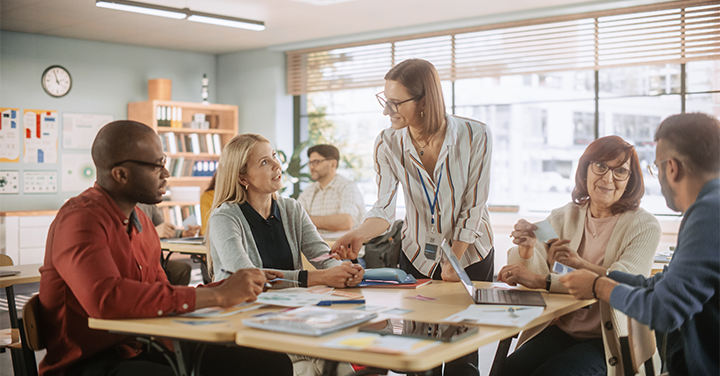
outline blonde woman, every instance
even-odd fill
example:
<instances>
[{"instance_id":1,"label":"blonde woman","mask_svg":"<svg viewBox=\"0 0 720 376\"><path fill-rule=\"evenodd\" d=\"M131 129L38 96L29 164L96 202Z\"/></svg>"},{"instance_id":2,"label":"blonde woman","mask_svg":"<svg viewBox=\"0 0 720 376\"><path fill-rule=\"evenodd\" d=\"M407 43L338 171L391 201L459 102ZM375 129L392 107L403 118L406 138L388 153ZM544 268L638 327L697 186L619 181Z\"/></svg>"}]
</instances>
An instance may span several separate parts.
<instances>
[{"instance_id":1,"label":"blonde woman","mask_svg":"<svg viewBox=\"0 0 720 376\"><path fill-rule=\"evenodd\" d=\"M227 278L230 272L245 268L259 268L283 272L284 278L298 283L284 281L273 286L277 288L322 285L340 287L355 286L361 281L364 271L360 266L332 259L311 263L319 270L307 271L302 270L301 252L310 260L329 252L330 248L322 239L306 213L295 199L279 197L276 192L282 187L281 165L267 139L258 134L241 134L232 139L223 150L220 159L212 209L208 227L211 266L216 280Z\"/></svg>"},{"instance_id":2,"label":"blonde woman","mask_svg":"<svg viewBox=\"0 0 720 376\"><path fill-rule=\"evenodd\" d=\"M274 284L275 288L322 285L341 288L358 285L365 272L359 265L332 259L312 263L318 270L302 271L301 251L309 260L329 252L330 248L322 239L307 214L298 202L292 199L279 197L276 192L282 187L282 176L281 165L267 139L257 134L243 134L235 137L224 148L220 158L210 219L208 224L209 268L214 271L215 281L227 278L231 272L246 268L260 268L269 273L283 274L285 279L297 282L284 281ZM301 356L290 355L296 375L320 375L324 366L323 360ZM341 363L338 368L339 374L347 374L353 371L348 363Z\"/></svg>"}]
</instances>

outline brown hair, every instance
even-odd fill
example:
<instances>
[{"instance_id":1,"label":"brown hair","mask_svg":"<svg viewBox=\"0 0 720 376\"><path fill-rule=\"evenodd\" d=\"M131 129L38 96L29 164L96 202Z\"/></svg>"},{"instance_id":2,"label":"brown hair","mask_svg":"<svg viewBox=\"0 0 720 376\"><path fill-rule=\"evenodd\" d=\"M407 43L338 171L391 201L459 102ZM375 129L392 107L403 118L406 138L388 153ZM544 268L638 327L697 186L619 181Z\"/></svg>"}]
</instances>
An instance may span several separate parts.
<instances>
[{"instance_id":1,"label":"brown hair","mask_svg":"<svg viewBox=\"0 0 720 376\"><path fill-rule=\"evenodd\" d=\"M445 120L445 105L440 78L436 69L430 62L420 59L408 59L398 64L388 71L384 78L386 80L390 80L397 81L405 87L412 98L419 100L425 98L424 116L419 117L424 121L422 135L426 137L431 136L440 130Z\"/></svg>"},{"instance_id":2,"label":"brown hair","mask_svg":"<svg viewBox=\"0 0 720 376\"><path fill-rule=\"evenodd\" d=\"M623 164L629 160L631 173L629 177L625 192L617 202L612 205L610 209L613 215L627 211L637 209L644 194L644 182L637 155L634 146L617 136L606 136L593 141L587 148L579 160L575 178L575 187L572 193L572 197L574 202L579 205L583 205L589 202L590 198L587 186L587 182L588 166L594 162L608 162L623 156Z\"/></svg>"},{"instance_id":3,"label":"brown hair","mask_svg":"<svg viewBox=\"0 0 720 376\"><path fill-rule=\"evenodd\" d=\"M307 156L310 157L311 154L315 152L319 154L324 158L339 161L339 151L335 146L327 144L318 144L320 145L315 145L309 148L307 152Z\"/></svg>"},{"instance_id":4,"label":"brown hair","mask_svg":"<svg viewBox=\"0 0 720 376\"><path fill-rule=\"evenodd\" d=\"M672 149L686 158L683 162L690 164L689 168L691 172L696 171L702 174L718 174L720 170L720 121L713 116L701 113L690 113L670 116L659 125L654 138L656 142L661 139Z\"/></svg>"}]
</instances>

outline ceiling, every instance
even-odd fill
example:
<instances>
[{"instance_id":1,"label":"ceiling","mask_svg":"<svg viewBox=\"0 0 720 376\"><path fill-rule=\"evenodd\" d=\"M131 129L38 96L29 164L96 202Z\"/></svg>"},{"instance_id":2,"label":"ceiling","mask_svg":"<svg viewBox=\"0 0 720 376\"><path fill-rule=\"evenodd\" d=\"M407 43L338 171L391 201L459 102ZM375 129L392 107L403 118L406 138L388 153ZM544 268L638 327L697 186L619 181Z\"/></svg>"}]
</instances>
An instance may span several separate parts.
<instances>
[{"instance_id":1,"label":"ceiling","mask_svg":"<svg viewBox=\"0 0 720 376\"><path fill-rule=\"evenodd\" d=\"M365 34L385 31L386 36L401 33L398 29L421 25L445 23L447 28L454 28L452 20L462 20L523 11L532 14L532 10L565 5L622 2L618 0L429 0L142 0L148 3L255 20L264 21L267 29L261 32L243 30L99 8L95 6L95 0L0 0L0 29L35 34L217 54L358 34Z\"/></svg>"}]
</instances>

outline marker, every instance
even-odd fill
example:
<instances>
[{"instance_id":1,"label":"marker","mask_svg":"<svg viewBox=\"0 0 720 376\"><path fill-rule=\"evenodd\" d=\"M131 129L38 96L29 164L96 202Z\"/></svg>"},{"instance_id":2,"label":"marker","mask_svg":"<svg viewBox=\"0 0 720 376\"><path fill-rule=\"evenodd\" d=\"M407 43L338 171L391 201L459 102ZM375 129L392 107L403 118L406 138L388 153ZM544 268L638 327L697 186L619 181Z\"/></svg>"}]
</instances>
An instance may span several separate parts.
<instances>
[{"instance_id":1,"label":"marker","mask_svg":"<svg viewBox=\"0 0 720 376\"><path fill-rule=\"evenodd\" d=\"M363 299L358 299L356 300L324 300L317 303L317 306L330 306L334 304L365 304L365 300Z\"/></svg>"}]
</instances>

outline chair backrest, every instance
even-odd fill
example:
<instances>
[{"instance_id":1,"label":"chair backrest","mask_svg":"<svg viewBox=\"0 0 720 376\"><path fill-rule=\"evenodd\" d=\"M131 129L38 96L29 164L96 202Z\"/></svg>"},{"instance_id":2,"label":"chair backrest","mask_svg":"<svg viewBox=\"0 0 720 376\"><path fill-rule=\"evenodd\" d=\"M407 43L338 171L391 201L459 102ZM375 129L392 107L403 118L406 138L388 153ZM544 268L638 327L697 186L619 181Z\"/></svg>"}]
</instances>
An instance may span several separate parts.
<instances>
[{"instance_id":1,"label":"chair backrest","mask_svg":"<svg viewBox=\"0 0 720 376\"><path fill-rule=\"evenodd\" d=\"M645 364L645 375L655 375L653 363L653 356L656 351L656 343L654 331L649 329L649 327L629 317L628 318L628 338L621 338L621 346L626 347L623 352L623 362L626 376L638 374L642 365Z\"/></svg>"},{"instance_id":2,"label":"chair backrest","mask_svg":"<svg viewBox=\"0 0 720 376\"><path fill-rule=\"evenodd\" d=\"M14 264L12 258L4 254L0 254L0 266L13 266Z\"/></svg>"},{"instance_id":3,"label":"chair backrest","mask_svg":"<svg viewBox=\"0 0 720 376\"><path fill-rule=\"evenodd\" d=\"M38 351L44 349L46 345L40 329L41 319L39 295L34 295L25 305L23 308L22 315L25 332L27 346L34 351Z\"/></svg>"}]
</instances>

